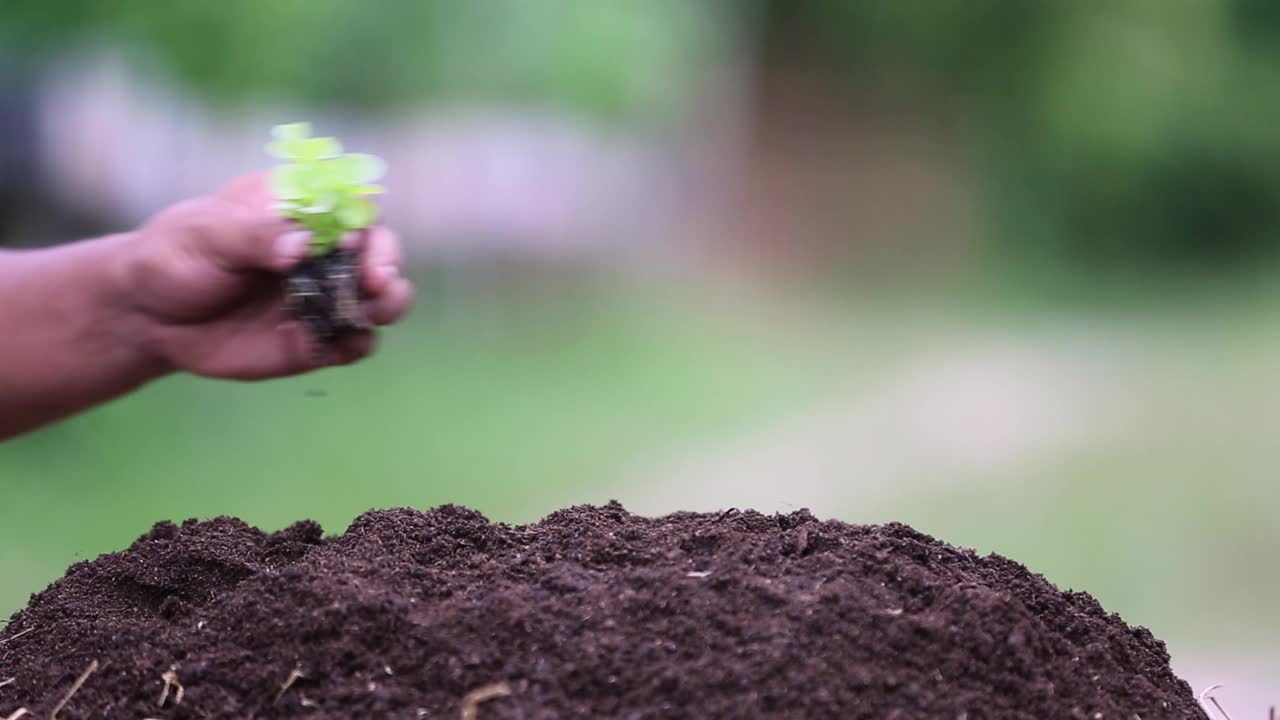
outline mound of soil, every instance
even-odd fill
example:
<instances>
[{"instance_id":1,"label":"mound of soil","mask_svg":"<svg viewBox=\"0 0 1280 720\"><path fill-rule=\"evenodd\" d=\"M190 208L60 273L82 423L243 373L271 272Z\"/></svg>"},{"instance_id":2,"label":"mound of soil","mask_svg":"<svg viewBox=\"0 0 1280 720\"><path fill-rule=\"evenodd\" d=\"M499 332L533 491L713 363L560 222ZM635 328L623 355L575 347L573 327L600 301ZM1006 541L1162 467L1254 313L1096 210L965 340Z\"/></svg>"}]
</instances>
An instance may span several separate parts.
<instances>
[{"instance_id":1,"label":"mound of soil","mask_svg":"<svg viewBox=\"0 0 1280 720\"><path fill-rule=\"evenodd\" d=\"M614 505L566 509L523 528L492 524L478 513L458 507L368 512L339 537L323 540L321 527L307 521L270 535L231 518L158 525L125 551L75 565L0 633L0 718L23 706L40 718L334 718L470 718L474 719L643 718L1069 718L1104 719L1205 718L1187 685L1171 672L1165 646L1144 629L1130 627L1082 593L1062 592L1015 562L949 546L901 525L859 526L814 519L807 511L769 517L748 511L640 518Z\"/></svg>"}]
</instances>

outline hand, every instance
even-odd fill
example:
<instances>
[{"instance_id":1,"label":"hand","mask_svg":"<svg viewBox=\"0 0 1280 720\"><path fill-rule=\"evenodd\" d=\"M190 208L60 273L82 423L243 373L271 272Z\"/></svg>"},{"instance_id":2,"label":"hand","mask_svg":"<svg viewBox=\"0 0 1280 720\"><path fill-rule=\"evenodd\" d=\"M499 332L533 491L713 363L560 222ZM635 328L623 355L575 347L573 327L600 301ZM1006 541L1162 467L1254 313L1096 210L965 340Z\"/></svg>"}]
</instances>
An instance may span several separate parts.
<instances>
[{"instance_id":1,"label":"hand","mask_svg":"<svg viewBox=\"0 0 1280 720\"><path fill-rule=\"evenodd\" d=\"M316 348L304 329L288 317L282 286L283 273L302 259L307 251L308 236L298 225L275 214L264 173L241 177L216 195L190 200L164 210L128 238L121 269L133 308L139 315L150 351L167 367L211 377L247 380L292 375L332 364L346 364L367 356L374 348L374 332L366 331L347 336L331 347ZM378 226L352 234L344 243L361 249L363 305L366 315L375 326L397 321L411 307L414 291L411 283L400 275L401 253L398 237L386 227Z\"/></svg>"}]
</instances>

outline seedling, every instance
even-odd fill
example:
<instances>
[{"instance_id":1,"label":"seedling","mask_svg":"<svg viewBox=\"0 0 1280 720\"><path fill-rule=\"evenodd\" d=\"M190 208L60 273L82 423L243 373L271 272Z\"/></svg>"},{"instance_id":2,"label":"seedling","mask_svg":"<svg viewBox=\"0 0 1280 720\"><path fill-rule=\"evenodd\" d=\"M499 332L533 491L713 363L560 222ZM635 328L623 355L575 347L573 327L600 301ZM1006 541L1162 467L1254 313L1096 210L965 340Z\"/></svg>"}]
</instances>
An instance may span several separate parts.
<instances>
[{"instance_id":1,"label":"seedling","mask_svg":"<svg viewBox=\"0 0 1280 720\"><path fill-rule=\"evenodd\" d=\"M288 272L286 291L290 311L317 341L331 342L370 325L359 306L359 253L339 246L345 234L371 226L378 219L377 206L367 197L383 192L383 188L373 183L385 172L385 163L377 156L358 153L345 153L338 140L328 137L312 137L310 123L293 123L274 127L268 152L285 162L272 169L270 186L279 211L311 233L308 256Z\"/></svg>"},{"instance_id":2,"label":"seedling","mask_svg":"<svg viewBox=\"0 0 1280 720\"><path fill-rule=\"evenodd\" d=\"M311 137L310 123L301 122L276 126L272 132L274 141L268 145L268 152L285 162L272 170L271 188L280 210L312 232L311 253L317 258L335 250L343 232L365 228L377 220L377 207L365 198L385 191L382 187L372 183L385 173L385 163L377 156L359 153L344 153L341 144L332 137Z\"/></svg>"}]
</instances>

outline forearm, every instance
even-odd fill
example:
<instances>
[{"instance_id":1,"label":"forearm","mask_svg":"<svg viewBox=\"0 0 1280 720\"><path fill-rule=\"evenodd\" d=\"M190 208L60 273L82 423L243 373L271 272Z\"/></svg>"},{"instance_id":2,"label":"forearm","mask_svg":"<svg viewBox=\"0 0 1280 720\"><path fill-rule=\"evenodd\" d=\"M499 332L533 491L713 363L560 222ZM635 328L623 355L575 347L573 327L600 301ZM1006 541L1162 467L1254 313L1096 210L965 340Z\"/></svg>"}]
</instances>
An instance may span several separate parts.
<instances>
[{"instance_id":1,"label":"forearm","mask_svg":"<svg viewBox=\"0 0 1280 720\"><path fill-rule=\"evenodd\" d=\"M128 235L117 235L50 249L23 251L0 251L0 440L7 438L119 396L164 373L166 368L148 350L147 330L141 317L133 310L119 248L130 240Z\"/></svg>"}]
</instances>

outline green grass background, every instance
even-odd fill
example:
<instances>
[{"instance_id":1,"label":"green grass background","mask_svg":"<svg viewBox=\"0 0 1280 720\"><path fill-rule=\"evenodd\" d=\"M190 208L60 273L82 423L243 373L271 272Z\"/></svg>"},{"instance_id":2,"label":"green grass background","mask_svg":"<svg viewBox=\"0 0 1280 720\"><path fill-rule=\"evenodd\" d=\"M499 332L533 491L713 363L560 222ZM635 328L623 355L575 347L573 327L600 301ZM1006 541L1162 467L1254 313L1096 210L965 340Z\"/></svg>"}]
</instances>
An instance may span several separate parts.
<instances>
[{"instance_id":1,"label":"green grass background","mask_svg":"<svg viewBox=\"0 0 1280 720\"><path fill-rule=\"evenodd\" d=\"M1143 309L1077 314L1022 309L1016 315L974 303L893 302L869 308L839 304L777 305L744 298L602 284L552 292L526 287L456 297L424 277L422 304L405 324L388 333L377 357L354 367L271 383L239 384L173 376L117 402L0 447L0 616L13 612L72 563L124 547L157 520L231 514L270 530L310 517L335 534L367 508L462 503L509 523L531 521L563 505L605 501L631 469L745 433L778 416L800 414L842 392L852 398L888 377L925 337L958 336L995 328L1032 338L1057 325L1105 325L1112 335L1130 333L1150 351L1151 367L1139 379L1147 404L1123 431L1006 476L940 478L920 489L864 500L853 483L839 502L816 513L856 522L905 521L953 543L1007 554L1063 586L1086 590L1131 622L1148 625L1176 646L1280 646L1280 581L1273 569L1280 543L1277 421L1280 409L1280 302L1253 297L1198 310Z\"/></svg>"},{"instance_id":2,"label":"green grass background","mask_svg":"<svg viewBox=\"0 0 1280 720\"><path fill-rule=\"evenodd\" d=\"M404 324L387 333L382 349L366 363L298 378L249 385L173 376L108 405L0 447L0 614L8 615L74 561L124 547L157 520L229 514L271 530L306 517L316 519L331 533L340 533L357 514L375 507L466 504L506 522L530 521L583 497L595 498L620 468L744 426L753 419L782 410L821 390L823 370L840 367L838 354L814 353L812 344L779 342L760 325L728 312L630 292L520 290L477 297L441 297L426 278L419 308Z\"/></svg>"}]
</instances>

